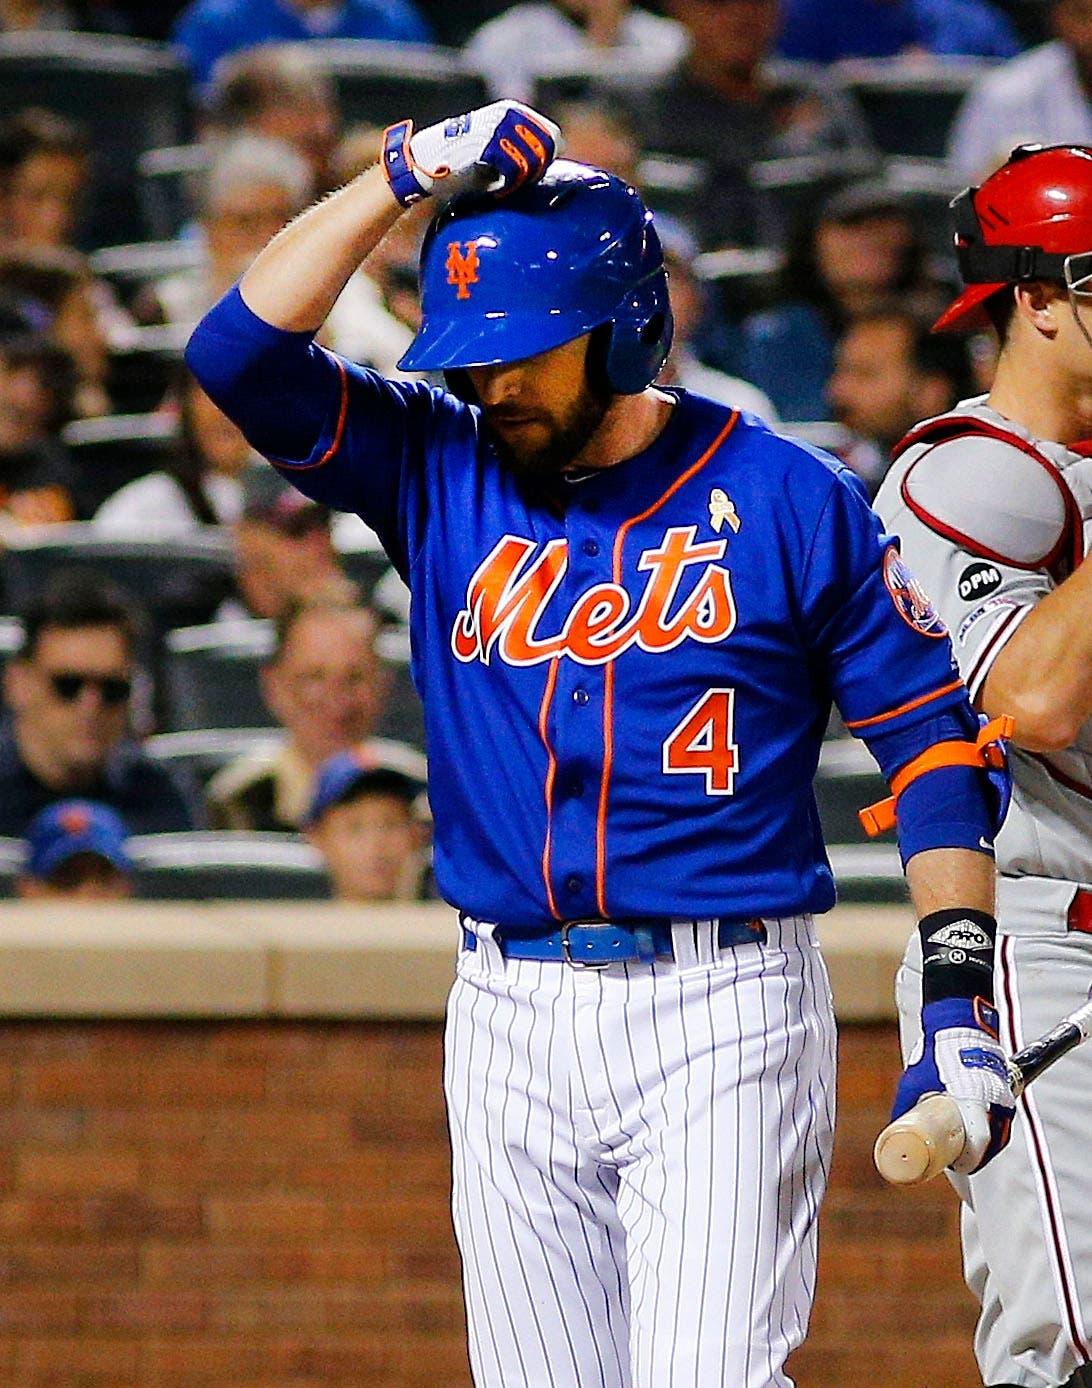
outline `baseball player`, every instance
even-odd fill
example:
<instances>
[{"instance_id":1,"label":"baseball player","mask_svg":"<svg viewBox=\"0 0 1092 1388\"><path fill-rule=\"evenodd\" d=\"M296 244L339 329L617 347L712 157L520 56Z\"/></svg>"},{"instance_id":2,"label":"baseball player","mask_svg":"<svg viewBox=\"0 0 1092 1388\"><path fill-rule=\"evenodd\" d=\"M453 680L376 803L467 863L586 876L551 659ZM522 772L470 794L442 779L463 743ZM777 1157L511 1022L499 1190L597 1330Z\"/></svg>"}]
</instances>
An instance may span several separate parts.
<instances>
[{"instance_id":1,"label":"baseball player","mask_svg":"<svg viewBox=\"0 0 1092 1388\"><path fill-rule=\"evenodd\" d=\"M973 1133L968 1170L1003 1146L1011 1107L991 1026L994 797L987 770L996 730L979 731L942 625L844 467L711 400L653 385L671 344L671 316L659 239L635 190L607 172L555 158L558 128L521 104L500 102L416 132L407 120L386 131L383 161L282 231L195 331L187 359L211 396L306 494L366 517L412 590L413 667L426 712L438 887L461 911L462 945L447 1019L445 1078L453 1147L454 1219L463 1259L472 1370L482 1388L783 1388L786 1356L804 1337L814 1287L817 1215L830 1159L835 1074L832 1002L811 919L835 898L811 787L832 696L897 784L901 847L931 953L924 1056L903 1080L900 1104L942 1087L959 1099ZM317 348L311 339L348 277L408 204L443 193L421 252L423 326L400 365L445 374L447 390L390 381ZM960 952L936 943L950 928L966 945Z\"/></svg>"},{"instance_id":2,"label":"baseball player","mask_svg":"<svg viewBox=\"0 0 1092 1388\"><path fill-rule=\"evenodd\" d=\"M1012 804L998 840L998 938L995 985L1003 1042L1014 1051L1087 997L1092 981L1092 563L1087 558L1092 506L1092 385L1092 147L1019 147L1003 167L955 199L956 245L966 288L935 326L956 331L993 325L1002 348L992 391L916 427L902 443L875 504L952 632L955 652L971 698L986 715L1003 709L1015 715ZM966 1279L982 1304L975 1349L986 1385L1092 1385L1092 1206L1089 1199L1087 1098L1092 1084L1092 1052L1081 1051L1022 1096L1017 1136L998 1160L969 1180L959 1177ZM897 984L905 1048L916 1045L921 970L919 941L913 940Z\"/></svg>"}]
</instances>

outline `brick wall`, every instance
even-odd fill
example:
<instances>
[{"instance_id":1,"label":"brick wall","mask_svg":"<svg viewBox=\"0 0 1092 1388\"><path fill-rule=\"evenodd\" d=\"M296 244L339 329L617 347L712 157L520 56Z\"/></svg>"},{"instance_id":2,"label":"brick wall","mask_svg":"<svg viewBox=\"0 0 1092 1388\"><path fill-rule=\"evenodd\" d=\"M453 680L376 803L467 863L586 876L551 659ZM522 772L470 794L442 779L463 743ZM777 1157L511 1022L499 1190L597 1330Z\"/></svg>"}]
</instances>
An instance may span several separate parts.
<instances>
[{"instance_id":1,"label":"brick wall","mask_svg":"<svg viewBox=\"0 0 1092 1388\"><path fill-rule=\"evenodd\" d=\"M446 1136L442 1109L439 1031L433 1024L189 1023L10 1023L0 1026L0 1383L18 1388L124 1388L259 1387L468 1388L456 1257L448 1221ZM870 1144L882 1119L894 1063L893 1028L849 1028L843 1032L840 1135L824 1225L820 1290L811 1338L794 1365L801 1388L953 1388L976 1383L969 1351L971 1307L959 1281L954 1202L941 1184L911 1195L884 1190L870 1167Z\"/></svg>"}]
</instances>

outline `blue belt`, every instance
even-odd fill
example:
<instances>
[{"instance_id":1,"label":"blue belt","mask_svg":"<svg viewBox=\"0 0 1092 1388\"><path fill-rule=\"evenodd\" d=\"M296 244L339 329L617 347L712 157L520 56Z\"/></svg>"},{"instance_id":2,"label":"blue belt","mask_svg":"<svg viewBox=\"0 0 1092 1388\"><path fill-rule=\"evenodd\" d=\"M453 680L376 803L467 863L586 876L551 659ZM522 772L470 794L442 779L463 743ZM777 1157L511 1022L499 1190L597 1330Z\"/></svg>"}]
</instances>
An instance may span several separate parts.
<instances>
[{"instance_id":1,"label":"blue belt","mask_svg":"<svg viewBox=\"0 0 1092 1388\"><path fill-rule=\"evenodd\" d=\"M632 924L577 921L565 923L549 931L530 933L499 925L493 927L492 938L505 959L557 960L581 967L601 968L617 962L647 962L674 955L672 921L638 921ZM767 937L765 927L759 918L748 921L722 919L714 921L674 922L699 927L716 926L718 947L727 948L749 943L764 943ZM477 936L463 924L463 948L473 951L478 947Z\"/></svg>"}]
</instances>

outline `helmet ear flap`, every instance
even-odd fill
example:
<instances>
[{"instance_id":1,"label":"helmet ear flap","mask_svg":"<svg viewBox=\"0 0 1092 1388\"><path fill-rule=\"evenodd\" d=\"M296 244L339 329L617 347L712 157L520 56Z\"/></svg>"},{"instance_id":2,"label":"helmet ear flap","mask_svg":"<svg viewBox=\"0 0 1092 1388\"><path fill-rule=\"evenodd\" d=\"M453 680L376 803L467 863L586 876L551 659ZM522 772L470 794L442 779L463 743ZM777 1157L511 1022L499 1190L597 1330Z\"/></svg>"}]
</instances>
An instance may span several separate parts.
<instances>
[{"instance_id":1,"label":"helmet ear flap","mask_svg":"<svg viewBox=\"0 0 1092 1388\"><path fill-rule=\"evenodd\" d=\"M639 297L629 313L616 317L612 326L605 366L611 389L618 394L638 394L654 381L667 358L673 334L673 321L667 292L666 277L662 268L646 281L639 291Z\"/></svg>"},{"instance_id":2,"label":"helmet ear flap","mask_svg":"<svg viewBox=\"0 0 1092 1388\"><path fill-rule=\"evenodd\" d=\"M586 372L589 386L594 394L601 396L608 396L617 392L610 376L609 367L612 340L614 335L614 324L609 321L593 329L589 338L586 359Z\"/></svg>"}]
</instances>

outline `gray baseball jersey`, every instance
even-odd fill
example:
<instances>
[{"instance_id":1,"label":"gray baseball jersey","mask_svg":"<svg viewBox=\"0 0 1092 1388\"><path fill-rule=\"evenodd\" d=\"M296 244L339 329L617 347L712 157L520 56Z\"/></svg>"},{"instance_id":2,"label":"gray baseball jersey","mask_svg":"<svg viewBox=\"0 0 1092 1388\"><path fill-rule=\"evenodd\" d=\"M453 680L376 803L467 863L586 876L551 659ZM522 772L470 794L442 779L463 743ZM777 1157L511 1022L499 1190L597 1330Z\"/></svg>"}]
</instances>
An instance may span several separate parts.
<instances>
[{"instance_id":1,"label":"gray baseball jersey","mask_svg":"<svg viewBox=\"0 0 1092 1388\"><path fill-rule=\"evenodd\" d=\"M978 695L996 658L1037 604L1079 565L1092 539L1092 456L1036 439L976 399L916 428L902 447L874 503L951 630L955 653L973 699ZM982 1304L974 1348L985 1384L1058 1385L1092 1357L1092 1212L1087 1197L1087 1092L1092 1080L1092 1050L1084 1049L1053 1069L1022 1095L1012 1142L991 1164L971 1178L949 1176L963 1203L961 1225L966 1280ZM994 985L1002 1039L1011 1052L1036 1037L1087 996L1092 979L1092 936L1066 928L1077 884L1092 885L1092 726L1089 719L1070 748L1044 756L1013 748L1014 800L997 843L999 936ZM916 932L899 971L897 991L904 1054L909 1056L920 1038L921 958Z\"/></svg>"},{"instance_id":2,"label":"gray baseball jersey","mask_svg":"<svg viewBox=\"0 0 1092 1388\"><path fill-rule=\"evenodd\" d=\"M903 552L949 628L957 660L973 701L978 695L995 660L1028 615L1080 562L1092 537L1092 458L1055 443L1039 441L991 409L981 397L961 403L955 410L913 430L873 503L889 530L901 537ZM999 871L1007 875L1028 875L1092 883L1092 720L1087 721L1072 747L1042 755L1012 748L1013 803L996 845Z\"/></svg>"}]
</instances>

